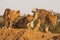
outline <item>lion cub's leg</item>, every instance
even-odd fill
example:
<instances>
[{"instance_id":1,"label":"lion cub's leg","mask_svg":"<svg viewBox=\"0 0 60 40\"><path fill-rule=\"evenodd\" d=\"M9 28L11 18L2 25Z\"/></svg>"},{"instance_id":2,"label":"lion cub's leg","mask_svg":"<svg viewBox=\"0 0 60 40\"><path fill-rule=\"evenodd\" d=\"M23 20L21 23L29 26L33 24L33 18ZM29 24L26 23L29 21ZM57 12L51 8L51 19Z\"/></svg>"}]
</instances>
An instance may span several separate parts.
<instances>
[{"instance_id":1,"label":"lion cub's leg","mask_svg":"<svg viewBox=\"0 0 60 40\"><path fill-rule=\"evenodd\" d=\"M41 19L36 20L38 21L34 29L34 31L38 31L39 28L41 23L40 20Z\"/></svg>"}]
</instances>

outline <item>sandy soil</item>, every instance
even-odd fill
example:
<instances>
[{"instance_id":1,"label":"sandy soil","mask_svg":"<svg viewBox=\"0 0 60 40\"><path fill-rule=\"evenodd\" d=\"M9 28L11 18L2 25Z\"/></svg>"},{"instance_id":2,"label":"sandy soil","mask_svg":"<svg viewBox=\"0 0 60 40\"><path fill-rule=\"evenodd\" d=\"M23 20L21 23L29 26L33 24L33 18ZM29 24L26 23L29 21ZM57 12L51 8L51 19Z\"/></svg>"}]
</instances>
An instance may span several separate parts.
<instances>
[{"instance_id":1,"label":"sandy soil","mask_svg":"<svg viewBox=\"0 0 60 40\"><path fill-rule=\"evenodd\" d=\"M47 33L43 33L39 31L35 31L29 28L23 29L16 29L12 28L8 29L6 28L2 28L4 29L0 29L0 40L60 40L60 34L53 34L49 32Z\"/></svg>"}]
</instances>

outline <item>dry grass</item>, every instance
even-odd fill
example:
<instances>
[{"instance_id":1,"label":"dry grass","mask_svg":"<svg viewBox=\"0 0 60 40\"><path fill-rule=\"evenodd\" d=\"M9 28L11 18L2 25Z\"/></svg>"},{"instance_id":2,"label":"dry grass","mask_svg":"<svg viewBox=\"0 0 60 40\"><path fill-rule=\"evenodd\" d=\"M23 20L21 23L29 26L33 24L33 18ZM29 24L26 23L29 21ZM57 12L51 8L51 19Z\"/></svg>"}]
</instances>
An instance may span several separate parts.
<instances>
[{"instance_id":1,"label":"dry grass","mask_svg":"<svg viewBox=\"0 0 60 40\"><path fill-rule=\"evenodd\" d=\"M3 28L3 29L0 29L0 40L53 40L53 38L55 36L58 37L58 40L60 40L59 38L60 37L59 34L43 33L39 31L35 31L29 28L26 28L26 29L14 29L14 28L10 28L11 29ZM59 36L59 37L58 37Z\"/></svg>"}]
</instances>

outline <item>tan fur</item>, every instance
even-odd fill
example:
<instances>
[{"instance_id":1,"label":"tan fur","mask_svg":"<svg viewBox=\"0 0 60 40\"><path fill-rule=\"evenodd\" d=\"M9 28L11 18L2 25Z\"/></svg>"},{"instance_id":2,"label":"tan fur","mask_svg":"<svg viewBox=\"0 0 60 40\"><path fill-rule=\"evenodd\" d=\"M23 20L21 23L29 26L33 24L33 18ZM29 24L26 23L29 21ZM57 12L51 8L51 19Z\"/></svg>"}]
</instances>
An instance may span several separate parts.
<instances>
[{"instance_id":1,"label":"tan fur","mask_svg":"<svg viewBox=\"0 0 60 40\"><path fill-rule=\"evenodd\" d=\"M13 22L16 18L20 17L20 11L18 10L19 11L12 10L10 16L11 14L11 21Z\"/></svg>"},{"instance_id":2,"label":"tan fur","mask_svg":"<svg viewBox=\"0 0 60 40\"><path fill-rule=\"evenodd\" d=\"M55 16L53 15L55 13L48 11L44 9L38 9L36 8L32 11L34 14L37 13L42 23L45 23L47 21L45 19L46 16L48 16L52 24L53 24L53 26L56 25L56 22L57 22L57 16ZM38 13L37 12L38 12ZM51 16L50 16L51 15ZM49 20L48 21L49 21Z\"/></svg>"},{"instance_id":3,"label":"tan fur","mask_svg":"<svg viewBox=\"0 0 60 40\"><path fill-rule=\"evenodd\" d=\"M6 10L5 8L4 17L4 22L6 27L9 26L8 23L8 21L10 21L9 17L10 18L11 9L7 8Z\"/></svg>"},{"instance_id":4,"label":"tan fur","mask_svg":"<svg viewBox=\"0 0 60 40\"><path fill-rule=\"evenodd\" d=\"M40 19L38 19L37 22L36 27L35 25L34 31L38 31L39 28L41 23Z\"/></svg>"},{"instance_id":5,"label":"tan fur","mask_svg":"<svg viewBox=\"0 0 60 40\"><path fill-rule=\"evenodd\" d=\"M29 14L27 14L27 19L28 21L32 21L33 20L33 16Z\"/></svg>"},{"instance_id":6,"label":"tan fur","mask_svg":"<svg viewBox=\"0 0 60 40\"><path fill-rule=\"evenodd\" d=\"M46 33L49 32L49 27L46 27L45 30Z\"/></svg>"},{"instance_id":7,"label":"tan fur","mask_svg":"<svg viewBox=\"0 0 60 40\"><path fill-rule=\"evenodd\" d=\"M56 15L52 15L48 17L50 18L52 24L53 24L54 27L57 23L57 16Z\"/></svg>"},{"instance_id":8,"label":"tan fur","mask_svg":"<svg viewBox=\"0 0 60 40\"><path fill-rule=\"evenodd\" d=\"M27 24L32 28L34 28L34 21L38 18L38 14L35 14L32 21ZM38 12L37 11L37 13L38 13Z\"/></svg>"},{"instance_id":9,"label":"tan fur","mask_svg":"<svg viewBox=\"0 0 60 40\"><path fill-rule=\"evenodd\" d=\"M4 23L5 23L5 26L9 27L8 26L12 26L12 22L18 17L20 17L20 11L18 10L19 11L11 10L11 9L9 9L10 10L9 13L8 13L8 9L6 9L4 14ZM10 25L8 25L8 22L10 22ZM8 19L10 19L8 20ZM7 15L8 14L8 15ZM8 26L7 26L8 25Z\"/></svg>"},{"instance_id":10,"label":"tan fur","mask_svg":"<svg viewBox=\"0 0 60 40\"><path fill-rule=\"evenodd\" d=\"M28 27L32 27L33 25L33 21L32 23L33 18L34 17L28 14L27 17L28 22L29 21L27 25Z\"/></svg>"}]
</instances>

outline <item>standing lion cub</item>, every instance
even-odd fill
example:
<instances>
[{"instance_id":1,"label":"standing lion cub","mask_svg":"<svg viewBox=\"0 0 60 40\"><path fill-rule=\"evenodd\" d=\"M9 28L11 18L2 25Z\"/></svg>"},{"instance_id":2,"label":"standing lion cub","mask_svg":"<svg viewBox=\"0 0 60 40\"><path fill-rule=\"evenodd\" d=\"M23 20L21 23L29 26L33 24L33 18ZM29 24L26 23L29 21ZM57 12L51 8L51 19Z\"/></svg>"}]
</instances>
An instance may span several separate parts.
<instances>
[{"instance_id":1,"label":"standing lion cub","mask_svg":"<svg viewBox=\"0 0 60 40\"><path fill-rule=\"evenodd\" d=\"M12 26L12 22L18 17L20 17L20 10L17 11L9 9L8 7L7 9L5 9L4 15L4 19L5 27L7 27L7 28Z\"/></svg>"}]
</instances>

